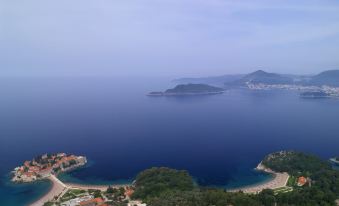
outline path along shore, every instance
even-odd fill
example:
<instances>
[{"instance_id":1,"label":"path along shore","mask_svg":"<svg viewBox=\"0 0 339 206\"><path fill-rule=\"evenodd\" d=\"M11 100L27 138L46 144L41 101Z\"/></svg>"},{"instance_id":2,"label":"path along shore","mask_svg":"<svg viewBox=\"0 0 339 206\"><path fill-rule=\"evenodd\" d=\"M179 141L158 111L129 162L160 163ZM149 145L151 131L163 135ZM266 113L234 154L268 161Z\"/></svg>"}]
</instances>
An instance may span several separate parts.
<instances>
[{"instance_id":1,"label":"path along shore","mask_svg":"<svg viewBox=\"0 0 339 206\"><path fill-rule=\"evenodd\" d=\"M46 194L38 200L28 206L43 206L44 203L54 199L55 197L60 198L61 194L65 194L69 189L81 189L85 190L92 189L104 191L108 190L107 189L110 185L87 185L68 183L64 183L58 179L55 175L51 175L47 178L52 182L52 187L47 194ZM112 185L110 186L114 188L117 188L131 186L127 184L123 184L125 185Z\"/></svg>"},{"instance_id":2,"label":"path along shore","mask_svg":"<svg viewBox=\"0 0 339 206\"><path fill-rule=\"evenodd\" d=\"M265 182L261 183L263 184L258 184L247 186L242 187L230 190L227 191L230 192L237 192L241 191L245 193L250 193L255 194L260 192L265 189L275 189L283 187L285 187L287 184L289 177L288 173L280 173L270 170L272 169L266 168L261 162L256 168L256 170L262 171L273 175L273 179L269 181Z\"/></svg>"}]
</instances>

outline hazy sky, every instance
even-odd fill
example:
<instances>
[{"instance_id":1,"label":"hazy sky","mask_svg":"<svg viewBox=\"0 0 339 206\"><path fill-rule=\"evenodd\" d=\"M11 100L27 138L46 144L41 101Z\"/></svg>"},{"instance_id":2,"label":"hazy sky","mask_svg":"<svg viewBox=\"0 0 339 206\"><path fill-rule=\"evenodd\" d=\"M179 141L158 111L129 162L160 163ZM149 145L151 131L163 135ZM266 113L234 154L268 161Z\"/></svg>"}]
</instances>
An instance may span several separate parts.
<instances>
[{"instance_id":1,"label":"hazy sky","mask_svg":"<svg viewBox=\"0 0 339 206\"><path fill-rule=\"evenodd\" d=\"M314 73L328 69L339 69L339 1L315 0L269 0L265 1L245 0L50 0L0 0L0 75L152 75L201 76L231 73L244 73L259 69L275 72L292 73Z\"/></svg>"}]
</instances>

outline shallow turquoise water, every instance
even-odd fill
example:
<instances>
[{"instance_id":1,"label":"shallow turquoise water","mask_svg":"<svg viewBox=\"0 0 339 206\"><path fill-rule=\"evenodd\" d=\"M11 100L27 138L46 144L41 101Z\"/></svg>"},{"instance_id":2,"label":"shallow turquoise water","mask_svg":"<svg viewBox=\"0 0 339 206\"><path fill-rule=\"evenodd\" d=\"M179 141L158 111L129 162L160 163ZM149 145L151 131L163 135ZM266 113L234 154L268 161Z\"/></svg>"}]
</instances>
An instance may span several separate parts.
<instances>
[{"instance_id":1,"label":"shallow turquoise water","mask_svg":"<svg viewBox=\"0 0 339 206\"><path fill-rule=\"evenodd\" d=\"M3 206L13 206L26 205L36 200L44 194L50 189L52 185L49 181L42 181L31 184L15 184L10 182L8 176L4 176L1 180L0 187L0 205Z\"/></svg>"}]
</instances>

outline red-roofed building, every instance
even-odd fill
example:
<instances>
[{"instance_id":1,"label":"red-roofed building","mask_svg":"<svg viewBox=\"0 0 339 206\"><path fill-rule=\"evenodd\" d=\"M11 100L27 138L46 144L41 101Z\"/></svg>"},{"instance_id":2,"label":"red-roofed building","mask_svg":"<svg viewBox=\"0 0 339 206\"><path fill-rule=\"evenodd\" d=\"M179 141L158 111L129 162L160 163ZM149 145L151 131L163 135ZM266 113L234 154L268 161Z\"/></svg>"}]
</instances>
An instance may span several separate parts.
<instances>
[{"instance_id":1,"label":"red-roofed building","mask_svg":"<svg viewBox=\"0 0 339 206\"><path fill-rule=\"evenodd\" d=\"M306 184L307 183L307 179L304 177L302 176L298 178L297 184L298 186L302 186Z\"/></svg>"},{"instance_id":2,"label":"red-roofed building","mask_svg":"<svg viewBox=\"0 0 339 206\"><path fill-rule=\"evenodd\" d=\"M127 188L125 192L125 195L129 197L131 197L134 192L134 190L129 188Z\"/></svg>"},{"instance_id":3,"label":"red-roofed building","mask_svg":"<svg viewBox=\"0 0 339 206\"><path fill-rule=\"evenodd\" d=\"M30 161L25 161L24 164L24 166L29 167L30 167Z\"/></svg>"},{"instance_id":4,"label":"red-roofed building","mask_svg":"<svg viewBox=\"0 0 339 206\"><path fill-rule=\"evenodd\" d=\"M40 176L44 178L44 177L48 177L51 173L52 172L52 168L50 167L48 167L48 168L40 170L38 173Z\"/></svg>"},{"instance_id":5,"label":"red-roofed building","mask_svg":"<svg viewBox=\"0 0 339 206\"><path fill-rule=\"evenodd\" d=\"M80 206L103 206L104 204L104 200L101 198L95 198L90 200L84 201L79 203Z\"/></svg>"},{"instance_id":6,"label":"red-roofed building","mask_svg":"<svg viewBox=\"0 0 339 206\"><path fill-rule=\"evenodd\" d=\"M39 171L41 169L39 167L35 166L31 166L28 168L28 172L34 172L35 173Z\"/></svg>"}]
</instances>

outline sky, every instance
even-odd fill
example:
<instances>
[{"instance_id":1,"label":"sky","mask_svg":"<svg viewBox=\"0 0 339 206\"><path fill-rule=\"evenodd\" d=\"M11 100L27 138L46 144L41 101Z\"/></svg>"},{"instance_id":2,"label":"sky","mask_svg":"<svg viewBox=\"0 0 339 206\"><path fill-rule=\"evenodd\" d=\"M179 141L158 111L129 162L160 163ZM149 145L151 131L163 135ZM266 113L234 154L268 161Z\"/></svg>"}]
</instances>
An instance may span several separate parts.
<instances>
[{"instance_id":1,"label":"sky","mask_svg":"<svg viewBox=\"0 0 339 206\"><path fill-rule=\"evenodd\" d=\"M91 75L117 76L121 75L148 76L160 76L191 77L245 73L260 69L271 72L305 74L312 74L329 69L339 69L339 1L321 0L199 0L28 0L0 0L0 76L51 76L68 75L72 76Z\"/></svg>"}]
</instances>

